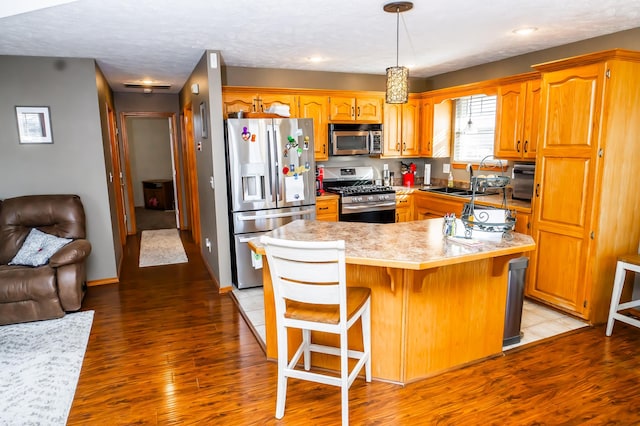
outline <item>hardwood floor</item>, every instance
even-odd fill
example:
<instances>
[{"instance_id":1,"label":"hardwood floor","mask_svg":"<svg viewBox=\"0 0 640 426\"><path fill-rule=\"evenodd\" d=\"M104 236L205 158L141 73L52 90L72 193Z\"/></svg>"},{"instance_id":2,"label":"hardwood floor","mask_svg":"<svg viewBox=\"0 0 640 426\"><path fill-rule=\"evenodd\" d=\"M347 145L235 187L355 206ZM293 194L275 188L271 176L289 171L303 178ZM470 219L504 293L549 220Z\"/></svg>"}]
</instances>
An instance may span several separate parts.
<instances>
[{"instance_id":1,"label":"hardwood floor","mask_svg":"<svg viewBox=\"0 0 640 426\"><path fill-rule=\"evenodd\" d=\"M132 236L127 246L120 285L90 286L82 310L95 310L95 318L74 401L68 421L69 425L195 424L218 425L337 425L340 421L340 393L338 388L290 379L285 416L279 421L275 419L276 364L266 360L262 350L228 294L220 295L208 275L196 247L182 236L190 263L138 269L138 238ZM400 425L435 424L458 425L497 424L640 424L640 330L617 322L612 337L606 339L603 327L587 328L530 346L515 349L502 356L402 387L388 383L355 381L350 391L350 419L352 425Z\"/></svg>"}]
</instances>

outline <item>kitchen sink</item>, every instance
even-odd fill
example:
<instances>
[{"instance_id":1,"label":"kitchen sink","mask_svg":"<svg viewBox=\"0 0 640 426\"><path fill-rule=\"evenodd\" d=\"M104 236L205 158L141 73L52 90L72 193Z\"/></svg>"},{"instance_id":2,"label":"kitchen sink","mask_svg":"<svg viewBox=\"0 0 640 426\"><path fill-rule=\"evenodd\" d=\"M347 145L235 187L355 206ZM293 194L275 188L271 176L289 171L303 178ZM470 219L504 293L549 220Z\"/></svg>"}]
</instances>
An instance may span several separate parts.
<instances>
[{"instance_id":1,"label":"kitchen sink","mask_svg":"<svg viewBox=\"0 0 640 426\"><path fill-rule=\"evenodd\" d=\"M464 197L471 197L473 193L471 190L465 188L447 187L436 187L434 188L421 188L420 190L427 192L431 192ZM475 196L481 196L486 193L476 192Z\"/></svg>"}]
</instances>

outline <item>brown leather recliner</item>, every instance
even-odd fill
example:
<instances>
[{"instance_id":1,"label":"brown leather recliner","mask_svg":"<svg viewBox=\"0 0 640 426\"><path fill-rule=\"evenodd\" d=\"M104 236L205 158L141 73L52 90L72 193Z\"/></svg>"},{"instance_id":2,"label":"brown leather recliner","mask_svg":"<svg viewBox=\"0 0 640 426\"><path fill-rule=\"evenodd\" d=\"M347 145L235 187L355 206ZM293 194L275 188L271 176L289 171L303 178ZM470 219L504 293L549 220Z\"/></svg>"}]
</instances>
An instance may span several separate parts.
<instances>
[{"instance_id":1,"label":"brown leather recliner","mask_svg":"<svg viewBox=\"0 0 640 426\"><path fill-rule=\"evenodd\" d=\"M91 245L86 239L85 214L79 195L31 195L6 199L0 202L0 325L63 317L66 312L79 310L86 290L86 259L91 251ZM39 267L16 265L9 265L20 249L33 228L58 237L74 239L50 257L48 263Z\"/></svg>"}]
</instances>

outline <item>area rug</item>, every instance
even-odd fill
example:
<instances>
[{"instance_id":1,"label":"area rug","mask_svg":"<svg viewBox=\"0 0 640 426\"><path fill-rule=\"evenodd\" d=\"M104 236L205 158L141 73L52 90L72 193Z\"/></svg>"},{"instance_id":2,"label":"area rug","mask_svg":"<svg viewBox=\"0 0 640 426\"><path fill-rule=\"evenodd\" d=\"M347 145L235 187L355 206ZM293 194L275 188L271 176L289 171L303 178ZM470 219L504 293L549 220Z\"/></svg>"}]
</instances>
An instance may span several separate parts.
<instances>
[{"instance_id":1,"label":"area rug","mask_svg":"<svg viewBox=\"0 0 640 426\"><path fill-rule=\"evenodd\" d=\"M188 260L177 229L164 229L160 230L152 230L142 231L140 249L139 267L144 267L182 263L186 263Z\"/></svg>"},{"instance_id":2,"label":"area rug","mask_svg":"<svg viewBox=\"0 0 640 426\"><path fill-rule=\"evenodd\" d=\"M59 319L10 325L0 326L0 425L65 425L71 408L94 316L93 310L69 314Z\"/></svg>"}]
</instances>

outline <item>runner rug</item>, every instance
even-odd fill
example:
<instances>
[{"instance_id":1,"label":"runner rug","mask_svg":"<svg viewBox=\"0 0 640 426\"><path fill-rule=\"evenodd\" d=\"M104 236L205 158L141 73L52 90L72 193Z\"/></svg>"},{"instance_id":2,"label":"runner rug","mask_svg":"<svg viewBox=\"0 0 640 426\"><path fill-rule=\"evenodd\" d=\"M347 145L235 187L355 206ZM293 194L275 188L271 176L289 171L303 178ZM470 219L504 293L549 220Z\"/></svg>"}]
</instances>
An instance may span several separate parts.
<instances>
[{"instance_id":1,"label":"runner rug","mask_svg":"<svg viewBox=\"0 0 640 426\"><path fill-rule=\"evenodd\" d=\"M186 263L188 260L180 238L178 229L163 229L161 230L148 230L142 231L140 248L139 267L144 267L182 263Z\"/></svg>"},{"instance_id":2,"label":"runner rug","mask_svg":"<svg viewBox=\"0 0 640 426\"><path fill-rule=\"evenodd\" d=\"M0 326L0 425L65 425L71 408L86 349L94 314L93 310L68 314L59 319Z\"/></svg>"}]
</instances>

